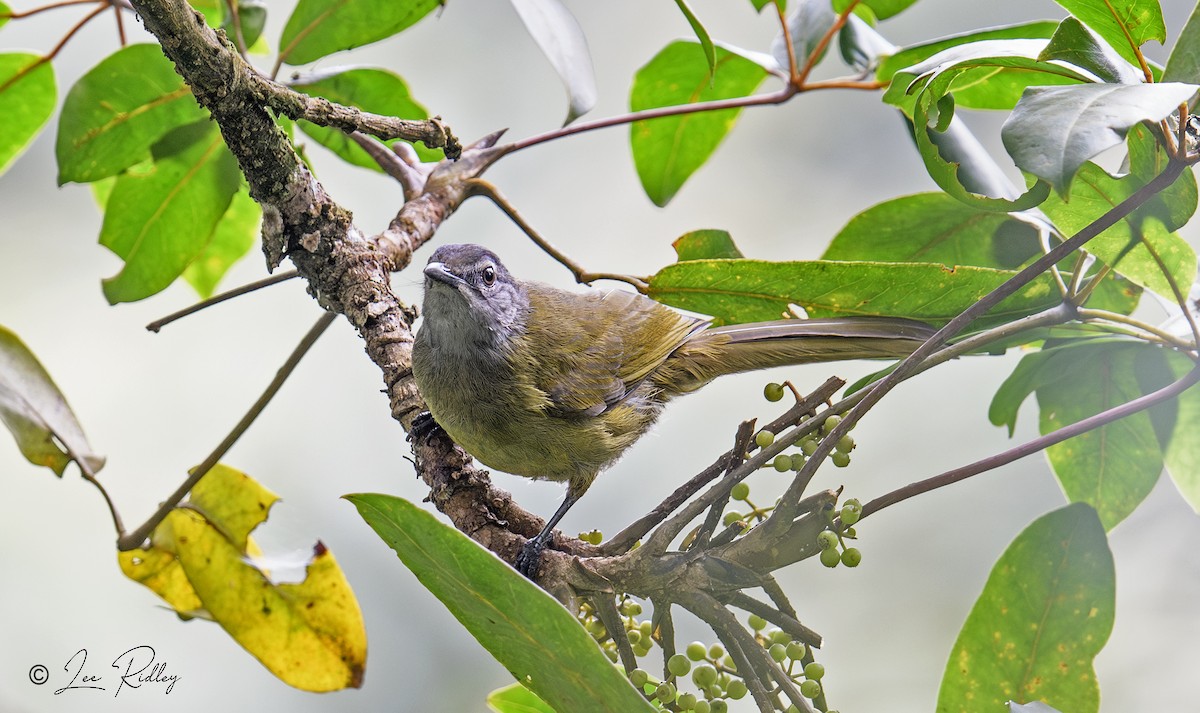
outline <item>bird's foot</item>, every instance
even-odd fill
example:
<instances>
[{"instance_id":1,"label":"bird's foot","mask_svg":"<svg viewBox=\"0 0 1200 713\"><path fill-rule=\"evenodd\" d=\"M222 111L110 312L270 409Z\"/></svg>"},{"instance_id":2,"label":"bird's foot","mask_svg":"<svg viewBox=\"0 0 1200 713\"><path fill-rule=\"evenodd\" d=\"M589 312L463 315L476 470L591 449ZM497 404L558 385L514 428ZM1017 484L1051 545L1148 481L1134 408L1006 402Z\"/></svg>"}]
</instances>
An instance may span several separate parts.
<instances>
[{"instance_id":1,"label":"bird's foot","mask_svg":"<svg viewBox=\"0 0 1200 713\"><path fill-rule=\"evenodd\" d=\"M515 568L527 578L533 580L540 566L540 558L546 544L545 539L539 536L528 540L515 560Z\"/></svg>"},{"instance_id":2,"label":"bird's foot","mask_svg":"<svg viewBox=\"0 0 1200 713\"><path fill-rule=\"evenodd\" d=\"M416 443L427 438L436 432L442 430L440 426L429 411L424 411L415 417L410 428L408 439L410 443Z\"/></svg>"}]
</instances>

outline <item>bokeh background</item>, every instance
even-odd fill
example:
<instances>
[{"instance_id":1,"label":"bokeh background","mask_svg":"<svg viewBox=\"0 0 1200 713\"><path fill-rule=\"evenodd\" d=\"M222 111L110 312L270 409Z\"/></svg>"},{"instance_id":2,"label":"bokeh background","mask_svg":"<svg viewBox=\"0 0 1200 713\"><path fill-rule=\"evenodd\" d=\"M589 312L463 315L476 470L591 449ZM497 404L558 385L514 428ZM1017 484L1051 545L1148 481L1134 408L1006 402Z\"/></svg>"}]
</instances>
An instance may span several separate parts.
<instances>
[{"instance_id":1,"label":"bokeh background","mask_svg":"<svg viewBox=\"0 0 1200 713\"><path fill-rule=\"evenodd\" d=\"M389 416L379 377L349 325L336 323L226 460L284 497L257 536L267 552L284 557L307 551L318 537L334 552L359 596L369 636L368 668L362 689L322 695L299 692L279 682L212 623L180 621L147 590L124 578L116 565L111 522L98 494L72 471L62 480L25 462L7 436L0 444L0 711L213 711L265 706L292 711L483 711L485 694L512 679L414 578L339 495L378 490L421 501L403 434ZM108 307L99 280L118 272L119 261L96 242L101 218L86 186L55 187L54 120L0 184L0 322L26 340L67 395L96 449L110 457L102 477L130 527L144 519L239 418L319 313L299 283L287 283L186 319L154 336L143 325L196 299L184 285L140 303ZM647 275L672 260L671 240L697 227L729 229L747 256L811 260L852 215L889 197L932 189L897 116L871 92L817 92L778 107L749 110L713 158L664 210L654 207L637 186L625 127L584 134L508 157L488 174L538 229L588 268ZM781 573L804 621L823 634L828 698L841 711L929 712L959 627L1002 550L1032 519L1065 503L1043 459L1033 457L872 516L860 529L863 566L829 571L810 560ZM1200 710L1200 524L1166 477L1144 505L1110 535L1118 572L1118 616L1111 640L1097 661L1104 712ZM563 89L507 2L457 0L397 38L318 63L320 69L348 63L388 66L406 78L415 96L467 140L506 126L513 139L552 129L566 113ZM821 470L816 486L838 486L863 499L1006 448L1013 442L986 419L988 400L1020 355L960 359L901 387L860 426L851 468ZM743 418L776 413L760 396L765 381L790 378L804 389L834 373L852 380L874 367L854 362L727 378L673 405L658 427L595 485L564 523L564 530L614 532L711 460ZM665 44L690 32L672 2L568 2L590 39L599 85L597 118L625 111L631 76ZM880 29L898 45L988 25L1064 15L1050 0L984 3L924 0ZM568 286L572 280L486 201L471 201L441 229L436 242L480 242L499 252L515 274ZM88 669L108 673L112 658L138 644L150 644L180 681L168 696L159 685L131 691L51 693L69 680L61 668L79 648L89 649ZM401 202L399 187L375 174L343 166L309 142L320 178L366 232L383 228ZM717 39L764 51L778 30L769 13L758 17L745 2L694 0L694 8ZM105 15L82 32L54 62L61 93L116 45L114 22ZM0 32L0 48L47 50L81 11L77 7L10 24ZM496 475L528 509L548 515L562 497L558 486ZM262 277L264 262L256 251L231 271L224 288ZM1000 154L999 115L968 116L985 144ZM1192 9L1187 0L1163 4L1172 39ZM278 37L292 3L269 0L268 37ZM402 299L419 301L419 280L409 271L393 278ZM1036 410L1025 404L1015 440L1035 436ZM51 669L49 685L33 686L27 673L37 663ZM765 501L779 476L766 472L752 484ZM682 640L714 637L684 620Z\"/></svg>"}]
</instances>

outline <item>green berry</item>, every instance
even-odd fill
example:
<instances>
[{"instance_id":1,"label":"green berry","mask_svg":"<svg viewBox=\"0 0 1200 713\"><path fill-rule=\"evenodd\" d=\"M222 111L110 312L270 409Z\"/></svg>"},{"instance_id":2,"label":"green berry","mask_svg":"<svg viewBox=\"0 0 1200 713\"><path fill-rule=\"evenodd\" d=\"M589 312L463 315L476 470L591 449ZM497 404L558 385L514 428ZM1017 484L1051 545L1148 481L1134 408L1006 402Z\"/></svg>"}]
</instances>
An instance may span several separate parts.
<instances>
[{"instance_id":1,"label":"green berry","mask_svg":"<svg viewBox=\"0 0 1200 713\"><path fill-rule=\"evenodd\" d=\"M631 645L637 645L641 640L641 634L639 630L635 629L630 629L632 630L627 631L626 635Z\"/></svg>"},{"instance_id":2,"label":"green berry","mask_svg":"<svg viewBox=\"0 0 1200 713\"><path fill-rule=\"evenodd\" d=\"M770 640L774 643L780 644L785 646L790 643L792 639L789 634L779 629L773 629L770 633Z\"/></svg>"},{"instance_id":3,"label":"green berry","mask_svg":"<svg viewBox=\"0 0 1200 713\"><path fill-rule=\"evenodd\" d=\"M773 459L772 464L775 470L781 473L790 471L792 468L791 457L786 454L779 454Z\"/></svg>"},{"instance_id":4,"label":"green berry","mask_svg":"<svg viewBox=\"0 0 1200 713\"><path fill-rule=\"evenodd\" d=\"M718 699L710 702L711 708L711 713L728 713L728 704L723 700Z\"/></svg>"},{"instance_id":5,"label":"green berry","mask_svg":"<svg viewBox=\"0 0 1200 713\"><path fill-rule=\"evenodd\" d=\"M642 612L642 605L634 600L627 600L622 604L621 611L624 616L636 616Z\"/></svg>"},{"instance_id":6,"label":"green berry","mask_svg":"<svg viewBox=\"0 0 1200 713\"><path fill-rule=\"evenodd\" d=\"M843 535L848 538L856 538L856 529L852 527L848 527L843 531Z\"/></svg>"},{"instance_id":7,"label":"green berry","mask_svg":"<svg viewBox=\"0 0 1200 713\"><path fill-rule=\"evenodd\" d=\"M708 653L708 657L714 660L720 659L726 653L720 643L715 643L709 647Z\"/></svg>"},{"instance_id":8,"label":"green berry","mask_svg":"<svg viewBox=\"0 0 1200 713\"><path fill-rule=\"evenodd\" d=\"M756 433L755 440L756 444L761 448L765 448L771 445L774 441L774 434L769 431L763 430Z\"/></svg>"},{"instance_id":9,"label":"green berry","mask_svg":"<svg viewBox=\"0 0 1200 713\"><path fill-rule=\"evenodd\" d=\"M843 525L854 525L859 521L862 511L862 506L858 499L849 499L843 503L840 515Z\"/></svg>"},{"instance_id":10,"label":"green berry","mask_svg":"<svg viewBox=\"0 0 1200 713\"><path fill-rule=\"evenodd\" d=\"M840 438L835 446L836 451L844 453L849 453L856 445L852 435L846 434Z\"/></svg>"},{"instance_id":11,"label":"green berry","mask_svg":"<svg viewBox=\"0 0 1200 713\"><path fill-rule=\"evenodd\" d=\"M800 447L803 455L810 456L817 450L819 443L818 439L814 438L811 436L801 442Z\"/></svg>"},{"instance_id":12,"label":"green berry","mask_svg":"<svg viewBox=\"0 0 1200 713\"><path fill-rule=\"evenodd\" d=\"M803 466L806 460L806 456L802 453L792 453L790 456L792 470L799 471Z\"/></svg>"},{"instance_id":13,"label":"green berry","mask_svg":"<svg viewBox=\"0 0 1200 713\"><path fill-rule=\"evenodd\" d=\"M767 384L764 388L764 397L771 402L779 402L783 397L785 392L784 387L782 384L772 382Z\"/></svg>"},{"instance_id":14,"label":"green berry","mask_svg":"<svg viewBox=\"0 0 1200 713\"><path fill-rule=\"evenodd\" d=\"M655 697L660 701L664 703L670 702L675 698L677 693L675 688L670 682L662 682L657 688L655 692Z\"/></svg>"},{"instance_id":15,"label":"green berry","mask_svg":"<svg viewBox=\"0 0 1200 713\"><path fill-rule=\"evenodd\" d=\"M667 662L667 669L673 675L678 677L686 675L691 670L691 663L689 659L686 655L677 653L671 656Z\"/></svg>"},{"instance_id":16,"label":"green berry","mask_svg":"<svg viewBox=\"0 0 1200 713\"><path fill-rule=\"evenodd\" d=\"M722 658L721 664L724 670L729 671L736 672L737 668L735 663L732 658L732 657L727 654L726 656Z\"/></svg>"},{"instance_id":17,"label":"green berry","mask_svg":"<svg viewBox=\"0 0 1200 713\"><path fill-rule=\"evenodd\" d=\"M840 468L849 466L850 461L850 457L848 453L834 451L830 456L830 459L834 466Z\"/></svg>"},{"instance_id":18,"label":"green berry","mask_svg":"<svg viewBox=\"0 0 1200 713\"><path fill-rule=\"evenodd\" d=\"M804 666L804 674L806 678L810 680L819 681L823 676L825 672L824 666L822 664L815 662L811 662Z\"/></svg>"},{"instance_id":19,"label":"green berry","mask_svg":"<svg viewBox=\"0 0 1200 713\"><path fill-rule=\"evenodd\" d=\"M612 663L617 663L619 656L617 651L615 647L606 647L602 650Z\"/></svg>"},{"instance_id":20,"label":"green berry","mask_svg":"<svg viewBox=\"0 0 1200 713\"><path fill-rule=\"evenodd\" d=\"M680 709L685 711L694 709L697 702L696 694L688 693L683 693L677 698L676 703Z\"/></svg>"},{"instance_id":21,"label":"green berry","mask_svg":"<svg viewBox=\"0 0 1200 713\"><path fill-rule=\"evenodd\" d=\"M840 416L836 415L831 415L825 419L821 427L821 434L827 434L833 430L842 420Z\"/></svg>"},{"instance_id":22,"label":"green berry","mask_svg":"<svg viewBox=\"0 0 1200 713\"><path fill-rule=\"evenodd\" d=\"M820 552L820 560L822 565L831 568L836 567L841 560L841 555L837 549L827 549Z\"/></svg>"},{"instance_id":23,"label":"green berry","mask_svg":"<svg viewBox=\"0 0 1200 713\"><path fill-rule=\"evenodd\" d=\"M649 675L647 671L639 668L636 668L628 673L631 683L639 688L647 683L649 679Z\"/></svg>"},{"instance_id":24,"label":"green berry","mask_svg":"<svg viewBox=\"0 0 1200 713\"><path fill-rule=\"evenodd\" d=\"M651 649L651 643L647 640L643 639L639 644L633 647L633 650L636 657L641 658L647 656Z\"/></svg>"},{"instance_id":25,"label":"green berry","mask_svg":"<svg viewBox=\"0 0 1200 713\"><path fill-rule=\"evenodd\" d=\"M742 501L748 497L750 491L750 487L747 482L742 481L737 483L731 488L730 497L735 500Z\"/></svg>"},{"instance_id":26,"label":"green berry","mask_svg":"<svg viewBox=\"0 0 1200 713\"><path fill-rule=\"evenodd\" d=\"M724 514L722 521L724 526L728 526L744 518L741 513L734 511L729 511Z\"/></svg>"},{"instance_id":27,"label":"green berry","mask_svg":"<svg viewBox=\"0 0 1200 713\"><path fill-rule=\"evenodd\" d=\"M783 661L786 657L786 647L782 644L775 643L777 644L772 644L768 651L771 658L778 663Z\"/></svg>"},{"instance_id":28,"label":"green berry","mask_svg":"<svg viewBox=\"0 0 1200 713\"><path fill-rule=\"evenodd\" d=\"M707 654L707 647L701 642L696 641L689 644L686 648L686 656L693 661L700 661L705 659Z\"/></svg>"},{"instance_id":29,"label":"green berry","mask_svg":"<svg viewBox=\"0 0 1200 713\"><path fill-rule=\"evenodd\" d=\"M695 704L694 709L695 713L711 713L711 709L710 702L706 700L697 700Z\"/></svg>"},{"instance_id":30,"label":"green berry","mask_svg":"<svg viewBox=\"0 0 1200 713\"><path fill-rule=\"evenodd\" d=\"M639 630L642 636L648 640L652 635L653 630L651 621L647 620L639 623Z\"/></svg>"},{"instance_id":31,"label":"green berry","mask_svg":"<svg viewBox=\"0 0 1200 713\"><path fill-rule=\"evenodd\" d=\"M718 674L716 670L713 666L706 664L701 664L694 668L692 672L692 681L700 688L708 688L717 682Z\"/></svg>"},{"instance_id":32,"label":"green berry","mask_svg":"<svg viewBox=\"0 0 1200 713\"><path fill-rule=\"evenodd\" d=\"M798 661L804 658L807 652L807 647L802 643L798 641L793 641L788 643L786 652L788 658L794 661Z\"/></svg>"},{"instance_id":33,"label":"green berry","mask_svg":"<svg viewBox=\"0 0 1200 713\"><path fill-rule=\"evenodd\" d=\"M814 699L821 693L821 687L819 682L814 680L807 680L800 684L800 692L805 698Z\"/></svg>"},{"instance_id":34,"label":"green berry","mask_svg":"<svg viewBox=\"0 0 1200 713\"><path fill-rule=\"evenodd\" d=\"M740 679L735 679L730 681L726 689L726 692L729 698L734 700L738 700L744 697L748 691L747 685Z\"/></svg>"},{"instance_id":35,"label":"green berry","mask_svg":"<svg viewBox=\"0 0 1200 713\"><path fill-rule=\"evenodd\" d=\"M862 557L861 552L856 548L851 547L843 551L841 555L841 563L848 567L856 567L861 563Z\"/></svg>"},{"instance_id":36,"label":"green berry","mask_svg":"<svg viewBox=\"0 0 1200 713\"><path fill-rule=\"evenodd\" d=\"M817 535L817 542L821 550L826 550L835 549L838 545L839 540L837 534L829 530L824 530Z\"/></svg>"},{"instance_id":37,"label":"green berry","mask_svg":"<svg viewBox=\"0 0 1200 713\"><path fill-rule=\"evenodd\" d=\"M751 629L755 631L760 631L767 626L766 620L756 615L752 614L748 617L748 622Z\"/></svg>"}]
</instances>

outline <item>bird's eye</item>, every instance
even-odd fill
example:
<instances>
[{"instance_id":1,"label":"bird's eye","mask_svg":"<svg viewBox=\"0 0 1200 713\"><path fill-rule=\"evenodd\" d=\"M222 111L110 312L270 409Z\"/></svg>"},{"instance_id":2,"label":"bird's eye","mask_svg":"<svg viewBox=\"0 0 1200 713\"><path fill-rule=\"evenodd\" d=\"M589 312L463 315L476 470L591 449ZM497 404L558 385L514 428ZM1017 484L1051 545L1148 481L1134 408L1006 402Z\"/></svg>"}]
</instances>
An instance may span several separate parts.
<instances>
[{"instance_id":1,"label":"bird's eye","mask_svg":"<svg viewBox=\"0 0 1200 713\"><path fill-rule=\"evenodd\" d=\"M481 273L484 285L490 287L496 282L496 271L494 267L490 266L486 266Z\"/></svg>"}]
</instances>

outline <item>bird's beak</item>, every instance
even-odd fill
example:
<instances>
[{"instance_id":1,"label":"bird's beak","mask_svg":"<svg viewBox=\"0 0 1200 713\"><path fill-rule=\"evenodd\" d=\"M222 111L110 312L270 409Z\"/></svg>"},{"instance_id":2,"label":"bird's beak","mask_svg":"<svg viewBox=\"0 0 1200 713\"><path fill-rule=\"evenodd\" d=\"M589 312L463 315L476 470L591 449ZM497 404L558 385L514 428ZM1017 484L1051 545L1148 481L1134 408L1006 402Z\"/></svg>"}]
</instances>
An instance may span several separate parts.
<instances>
[{"instance_id":1,"label":"bird's beak","mask_svg":"<svg viewBox=\"0 0 1200 713\"><path fill-rule=\"evenodd\" d=\"M466 281L451 271L445 263L437 262L429 262L423 271L425 276L432 280L446 284L455 289L467 285Z\"/></svg>"}]
</instances>

